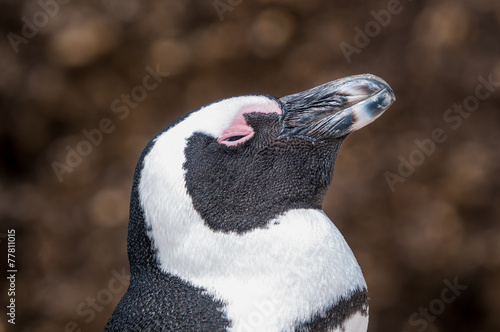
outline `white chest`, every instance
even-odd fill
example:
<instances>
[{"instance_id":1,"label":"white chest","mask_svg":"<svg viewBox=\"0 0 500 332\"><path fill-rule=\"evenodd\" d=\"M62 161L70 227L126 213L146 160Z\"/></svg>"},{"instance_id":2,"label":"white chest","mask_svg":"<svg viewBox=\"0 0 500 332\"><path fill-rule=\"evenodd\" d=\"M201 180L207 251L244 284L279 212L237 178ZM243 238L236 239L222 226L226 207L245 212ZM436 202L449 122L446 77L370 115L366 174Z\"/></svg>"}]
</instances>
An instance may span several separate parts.
<instances>
[{"instance_id":1,"label":"white chest","mask_svg":"<svg viewBox=\"0 0 500 332\"><path fill-rule=\"evenodd\" d=\"M295 323L306 321L316 313L323 312L352 290L367 288L360 269L355 258L340 232L322 211L314 210L290 210L265 229L258 229L242 235L214 232L204 225L202 221L191 223L189 230L176 239L175 243L165 243L169 239L155 238L160 233L153 231L150 235L157 246L161 264L164 271L178 276L191 284L206 289L208 293L226 303L225 312L233 324L231 331L291 331ZM355 324L359 324L359 319L355 319ZM153 229L159 226L153 225Z\"/></svg>"}]
</instances>

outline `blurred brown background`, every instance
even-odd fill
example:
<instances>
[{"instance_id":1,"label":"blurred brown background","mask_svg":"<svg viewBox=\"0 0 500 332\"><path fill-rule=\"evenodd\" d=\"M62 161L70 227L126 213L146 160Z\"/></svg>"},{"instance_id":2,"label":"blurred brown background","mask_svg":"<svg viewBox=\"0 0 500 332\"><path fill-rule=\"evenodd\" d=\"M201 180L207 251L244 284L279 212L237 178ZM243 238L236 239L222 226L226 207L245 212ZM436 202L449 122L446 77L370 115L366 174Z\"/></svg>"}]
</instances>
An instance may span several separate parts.
<instances>
[{"instance_id":1,"label":"blurred brown background","mask_svg":"<svg viewBox=\"0 0 500 332\"><path fill-rule=\"evenodd\" d=\"M367 73L379 75L393 87L398 100L378 121L351 136L341 149L332 187L323 206L349 242L367 278L371 300L369 331L500 331L500 153L500 112L500 17L500 2L495 0L396 1L258 0L147 0L42 0L36 1L0 0L0 153L0 237L2 275L6 272L7 229L15 229L17 245L16 331L101 331L124 291L128 272L126 249L129 195L135 165L145 144L161 129L186 112L217 99L241 94L260 93L282 96L348 75ZM0 332L12 329L3 312L8 300L6 279L2 276ZM147 80L147 90L143 79L158 69L164 73ZM449 283L459 283L459 289L447 290Z\"/></svg>"}]
</instances>

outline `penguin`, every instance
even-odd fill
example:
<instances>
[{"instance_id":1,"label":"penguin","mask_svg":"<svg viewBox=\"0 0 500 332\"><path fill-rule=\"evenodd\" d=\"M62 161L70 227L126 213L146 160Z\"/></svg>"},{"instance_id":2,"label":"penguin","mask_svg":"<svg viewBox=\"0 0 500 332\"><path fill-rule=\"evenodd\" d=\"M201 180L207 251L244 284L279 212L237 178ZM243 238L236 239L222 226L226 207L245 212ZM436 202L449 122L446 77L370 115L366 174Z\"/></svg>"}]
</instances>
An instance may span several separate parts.
<instances>
[{"instance_id":1,"label":"penguin","mask_svg":"<svg viewBox=\"0 0 500 332\"><path fill-rule=\"evenodd\" d=\"M127 246L131 275L129 287L105 326L104 331L267 331L366 331L368 323L368 300L367 285L356 259L341 233L322 210L322 203L331 181L339 148L348 135L375 120L395 101L394 93L388 84L376 75L364 74L339 79L305 91L278 98L267 95L246 95L220 100L186 114L161 131L144 149L136 168L132 186Z\"/></svg>"}]
</instances>

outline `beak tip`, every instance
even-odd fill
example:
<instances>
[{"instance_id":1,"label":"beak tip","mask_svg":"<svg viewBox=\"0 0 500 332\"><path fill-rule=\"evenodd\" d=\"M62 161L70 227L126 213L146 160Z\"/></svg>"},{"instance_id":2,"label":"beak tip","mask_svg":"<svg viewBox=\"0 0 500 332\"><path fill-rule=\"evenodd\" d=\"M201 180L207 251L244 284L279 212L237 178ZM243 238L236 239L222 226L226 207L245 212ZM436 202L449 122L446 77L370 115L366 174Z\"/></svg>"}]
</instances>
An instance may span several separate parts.
<instances>
[{"instance_id":1,"label":"beak tip","mask_svg":"<svg viewBox=\"0 0 500 332\"><path fill-rule=\"evenodd\" d=\"M385 112L393 103L396 99L394 92L392 89L384 80L377 76L369 74L353 76L347 78L345 85L348 90L352 90L353 95L356 94L359 99L360 100L350 107L352 113L355 119L349 132L359 130L375 120ZM363 92L362 94L353 93L360 90Z\"/></svg>"}]
</instances>

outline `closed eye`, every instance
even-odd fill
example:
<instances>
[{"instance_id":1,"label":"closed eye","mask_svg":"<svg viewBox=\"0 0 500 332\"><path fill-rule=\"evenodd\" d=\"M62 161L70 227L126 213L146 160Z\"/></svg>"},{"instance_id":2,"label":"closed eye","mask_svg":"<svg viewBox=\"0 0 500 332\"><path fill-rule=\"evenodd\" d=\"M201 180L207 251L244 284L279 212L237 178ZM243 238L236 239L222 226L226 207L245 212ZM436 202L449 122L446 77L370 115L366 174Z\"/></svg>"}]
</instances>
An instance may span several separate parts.
<instances>
[{"instance_id":1,"label":"closed eye","mask_svg":"<svg viewBox=\"0 0 500 332\"><path fill-rule=\"evenodd\" d=\"M221 136L218 140L218 142L227 146L236 146L241 144L249 140L253 137L255 133L253 131L245 132L241 132L237 133L226 133Z\"/></svg>"},{"instance_id":2,"label":"closed eye","mask_svg":"<svg viewBox=\"0 0 500 332\"><path fill-rule=\"evenodd\" d=\"M238 136L231 136L226 138L225 141L230 142L234 142L239 140L245 137L246 136L240 135Z\"/></svg>"}]
</instances>

